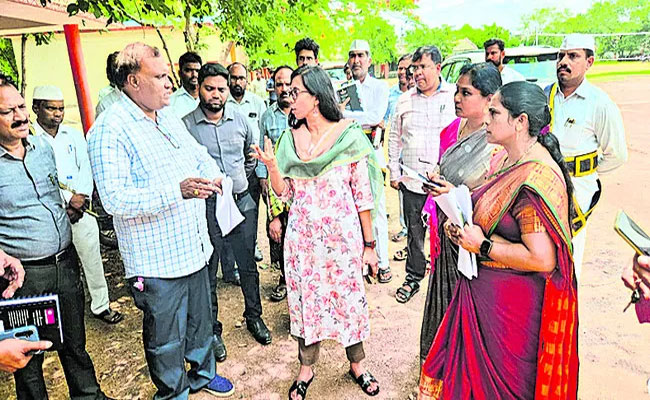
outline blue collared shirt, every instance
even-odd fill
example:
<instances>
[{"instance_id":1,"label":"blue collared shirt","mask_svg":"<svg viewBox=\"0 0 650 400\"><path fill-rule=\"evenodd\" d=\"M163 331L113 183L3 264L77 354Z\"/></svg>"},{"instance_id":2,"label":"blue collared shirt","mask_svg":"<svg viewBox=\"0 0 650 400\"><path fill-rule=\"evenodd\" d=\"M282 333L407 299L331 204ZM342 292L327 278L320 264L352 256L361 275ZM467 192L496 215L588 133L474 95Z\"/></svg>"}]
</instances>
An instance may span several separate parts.
<instances>
[{"instance_id":1,"label":"blue collared shirt","mask_svg":"<svg viewBox=\"0 0 650 400\"><path fill-rule=\"evenodd\" d=\"M265 136L269 137L272 143L275 144L281 135L288 127L288 116L281 110L276 102L270 106L262 116L260 123L260 146L264 151L264 138ZM263 162L259 162L256 168L256 173L259 178L268 178L268 172L266 167Z\"/></svg>"},{"instance_id":2,"label":"blue collared shirt","mask_svg":"<svg viewBox=\"0 0 650 400\"><path fill-rule=\"evenodd\" d=\"M88 150L94 178L105 210L112 215L127 278L137 276L161 278L175 278L190 275L206 265L212 253L205 215L205 201L200 199L183 199L180 189L180 182L191 177L200 177L212 180L224 176L203 146L199 145L188 132L183 123L168 107L157 112L155 121L149 117L124 93L120 100L98 118L88 134Z\"/></svg>"},{"instance_id":3,"label":"blue collared shirt","mask_svg":"<svg viewBox=\"0 0 650 400\"><path fill-rule=\"evenodd\" d=\"M30 135L24 140L25 154L23 159L16 158L0 145L0 248L10 255L23 261L40 259L56 254L71 244L71 227L59 191L56 164L53 150L42 138Z\"/></svg>"}]
</instances>

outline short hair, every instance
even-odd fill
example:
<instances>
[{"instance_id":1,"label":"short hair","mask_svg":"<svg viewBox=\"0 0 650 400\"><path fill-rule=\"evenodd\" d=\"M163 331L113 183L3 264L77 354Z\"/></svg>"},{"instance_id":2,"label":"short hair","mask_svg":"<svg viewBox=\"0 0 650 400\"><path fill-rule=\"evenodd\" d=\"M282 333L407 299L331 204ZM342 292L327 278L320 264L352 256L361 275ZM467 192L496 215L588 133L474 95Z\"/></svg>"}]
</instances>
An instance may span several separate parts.
<instances>
[{"instance_id":1,"label":"short hair","mask_svg":"<svg viewBox=\"0 0 650 400\"><path fill-rule=\"evenodd\" d=\"M227 68L227 70L229 74L232 73L232 69L237 66L241 66L246 72L247 75L248 71L248 68L243 64L239 62L232 62Z\"/></svg>"},{"instance_id":2,"label":"short hair","mask_svg":"<svg viewBox=\"0 0 650 400\"><path fill-rule=\"evenodd\" d=\"M120 52L116 51L111 53L107 56L106 65L106 75L109 82L112 86L116 86L115 76L116 70L116 61L119 53Z\"/></svg>"},{"instance_id":3,"label":"short hair","mask_svg":"<svg viewBox=\"0 0 650 400\"><path fill-rule=\"evenodd\" d=\"M225 67L218 63L206 63L200 68L198 75L198 81L200 86L204 80L208 77L221 76L228 82L229 74Z\"/></svg>"},{"instance_id":4,"label":"short hair","mask_svg":"<svg viewBox=\"0 0 650 400\"><path fill-rule=\"evenodd\" d=\"M161 54L158 48L150 46L141 42L136 42L128 44L118 55L116 59L115 82L119 89L123 89L126 83L127 77L131 74L137 73L140 69L142 60L146 57L159 57Z\"/></svg>"},{"instance_id":5,"label":"short hair","mask_svg":"<svg viewBox=\"0 0 650 400\"><path fill-rule=\"evenodd\" d=\"M307 91L318 99L318 108L320 112L328 121L339 122L343 117L342 113L339 107L329 75L320 67L305 64L297 69L292 73L291 80L295 79L296 77L300 76ZM291 112L289 122L291 127L296 128L307 122L303 119L297 121Z\"/></svg>"},{"instance_id":6,"label":"short hair","mask_svg":"<svg viewBox=\"0 0 650 400\"><path fill-rule=\"evenodd\" d=\"M482 62L484 63L466 64L461 68L459 76L468 75L468 76L473 87L480 91L481 95L485 97L496 92L502 85L502 79L499 70L490 62Z\"/></svg>"},{"instance_id":7,"label":"short hair","mask_svg":"<svg viewBox=\"0 0 650 400\"><path fill-rule=\"evenodd\" d=\"M14 89L18 90L16 84L11 76L5 74L0 72L0 87L10 86L14 87Z\"/></svg>"},{"instance_id":8,"label":"short hair","mask_svg":"<svg viewBox=\"0 0 650 400\"><path fill-rule=\"evenodd\" d=\"M319 52L319 45L315 41L308 37L303 38L297 41L294 47L295 56L298 57L299 53L303 50L309 50L313 52L315 58L318 58Z\"/></svg>"},{"instance_id":9,"label":"short hair","mask_svg":"<svg viewBox=\"0 0 650 400\"><path fill-rule=\"evenodd\" d=\"M492 38L487 40L483 43L483 46L485 50L490 47L494 45L498 45L500 51L504 51L505 47L505 44L503 40L496 38Z\"/></svg>"},{"instance_id":10,"label":"short hair","mask_svg":"<svg viewBox=\"0 0 650 400\"><path fill-rule=\"evenodd\" d=\"M182 69L185 64L192 63L197 63L201 65L203 64L201 57L196 53L194 52L189 52L189 51L185 53L179 58L178 65L179 63L179 69L183 70Z\"/></svg>"},{"instance_id":11,"label":"short hair","mask_svg":"<svg viewBox=\"0 0 650 400\"><path fill-rule=\"evenodd\" d=\"M416 49L412 56L412 61L415 62L420 61L424 55L429 55L432 61L436 64L442 63L442 57L440 52L438 48L434 45L430 45L428 46L422 46Z\"/></svg>"},{"instance_id":12,"label":"short hair","mask_svg":"<svg viewBox=\"0 0 650 400\"><path fill-rule=\"evenodd\" d=\"M594 51L590 49L584 49L586 54L586 58L593 57L594 55Z\"/></svg>"},{"instance_id":13,"label":"short hair","mask_svg":"<svg viewBox=\"0 0 650 400\"><path fill-rule=\"evenodd\" d=\"M287 65L282 65L278 67L277 67L274 72L272 76L272 78L275 82L278 71L282 70L283 69L287 69L291 71L293 74L293 68Z\"/></svg>"},{"instance_id":14,"label":"short hair","mask_svg":"<svg viewBox=\"0 0 650 400\"><path fill-rule=\"evenodd\" d=\"M409 53L401 56L398 61L398 64L404 60L411 60L413 56L413 54Z\"/></svg>"}]
</instances>

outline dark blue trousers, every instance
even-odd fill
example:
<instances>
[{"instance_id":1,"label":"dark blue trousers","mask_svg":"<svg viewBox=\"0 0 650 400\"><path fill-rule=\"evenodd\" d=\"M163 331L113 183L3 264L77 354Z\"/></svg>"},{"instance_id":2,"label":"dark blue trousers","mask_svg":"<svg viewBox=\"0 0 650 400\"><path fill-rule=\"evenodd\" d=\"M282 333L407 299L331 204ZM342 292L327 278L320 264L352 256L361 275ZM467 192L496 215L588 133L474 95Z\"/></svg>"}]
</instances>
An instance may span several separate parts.
<instances>
[{"instance_id":1,"label":"dark blue trousers","mask_svg":"<svg viewBox=\"0 0 650 400\"><path fill-rule=\"evenodd\" d=\"M207 385L216 374L215 360L212 349L212 319L210 313L211 306L209 288L208 270L207 266L188 276L170 279L150 278L143 278L143 291L133 286L138 277L129 278L129 286L136 306L143 311L143 339L146 358L151 378L157 389L154 399L187 399L189 392L195 392ZM190 365L190 370L186 372L185 365L186 360Z\"/></svg>"}]
</instances>

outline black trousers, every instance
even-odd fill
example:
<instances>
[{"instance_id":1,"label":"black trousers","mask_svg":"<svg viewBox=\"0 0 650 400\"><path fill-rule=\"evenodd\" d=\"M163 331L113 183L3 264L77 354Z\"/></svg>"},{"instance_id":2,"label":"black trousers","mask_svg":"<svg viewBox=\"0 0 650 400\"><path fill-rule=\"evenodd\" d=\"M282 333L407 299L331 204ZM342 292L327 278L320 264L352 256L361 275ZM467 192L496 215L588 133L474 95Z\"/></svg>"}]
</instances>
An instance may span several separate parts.
<instances>
[{"instance_id":1,"label":"black trousers","mask_svg":"<svg viewBox=\"0 0 650 400\"><path fill-rule=\"evenodd\" d=\"M85 348L86 342L84 314L85 301L83 288L80 279L79 264L77 254L72 244L68 251L59 258L54 264L36 265L25 266L25 280L22 288L17 291L15 296L28 296L49 293L59 294L61 317L63 333L63 345L57 352L64 371L71 399L105 399L97 381L93 364L90 357ZM18 400L27 399L41 400L48 398L42 370L44 354L34 356L24 368L14 373Z\"/></svg>"},{"instance_id":2,"label":"black trousers","mask_svg":"<svg viewBox=\"0 0 650 400\"><path fill-rule=\"evenodd\" d=\"M237 205L245 219L227 235L223 236L215 217L215 197L207 198L206 203L208 228L210 239L216 253L221 254L225 245L231 246L238 267L245 306L244 317L250 319L261 318L262 312L259 283L259 274L254 257L254 253L257 229L257 209L253 204L253 200L249 194L238 201ZM222 325L218 318L218 302L216 290L216 277L217 265L212 261L218 257L212 256L208 268L212 301L213 321L213 334L222 335Z\"/></svg>"},{"instance_id":3,"label":"black trousers","mask_svg":"<svg viewBox=\"0 0 650 400\"><path fill-rule=\"evenodd\" d=\"M406 280L419 282L424 278L426 271L426 257L424 251L424 244L427 226L423 221L421 212L426 201L427 195L412 192L402 187L403 199L403 211L407 229L407 239Z\"/></svg>"}]
</instances>

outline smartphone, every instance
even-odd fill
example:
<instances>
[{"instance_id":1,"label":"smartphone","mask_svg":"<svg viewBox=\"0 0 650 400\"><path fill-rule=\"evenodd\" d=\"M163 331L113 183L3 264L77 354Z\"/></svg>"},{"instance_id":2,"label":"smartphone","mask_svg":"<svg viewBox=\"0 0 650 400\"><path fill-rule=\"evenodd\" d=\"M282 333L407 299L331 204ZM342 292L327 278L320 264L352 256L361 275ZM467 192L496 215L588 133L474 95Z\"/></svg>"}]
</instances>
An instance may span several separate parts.
<instances>
[{"instance_id":1,"label":"smartphone","mask_svg":"<svg viewBox=\"0 0 650 400\"><path fill-rule=\"evenodd\" d=\"M38 332L36 327L32 325L27 326L19 327L6 331L0 332L0 341L7 339L16 339L29 341L36 342L40 340L39 337ZM37 351L31 351L27 354L33 355L36 354L40 354L44 351L39 350Z\"/></svg>"},{"instance_id":2,"label":"smartphone","mask_svg":"<svg viewBox=\"0 0 650 400\"><path fill-rule=\"evenodd\" d=\"M631 219L624 211L620 210L617 215L615 222L614 228L617 233L640 255L650 256L650 236Z\"/></svg>"}]
</instances>

